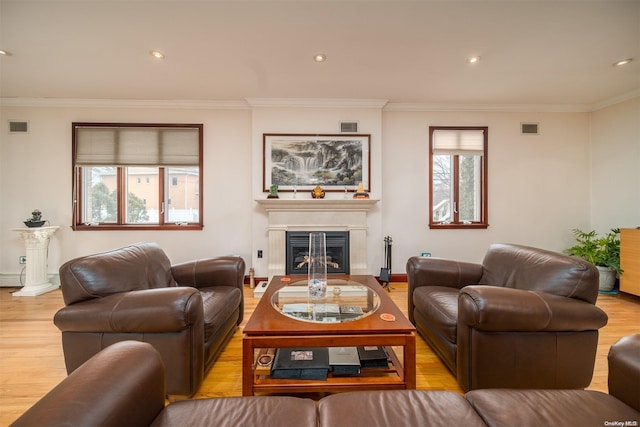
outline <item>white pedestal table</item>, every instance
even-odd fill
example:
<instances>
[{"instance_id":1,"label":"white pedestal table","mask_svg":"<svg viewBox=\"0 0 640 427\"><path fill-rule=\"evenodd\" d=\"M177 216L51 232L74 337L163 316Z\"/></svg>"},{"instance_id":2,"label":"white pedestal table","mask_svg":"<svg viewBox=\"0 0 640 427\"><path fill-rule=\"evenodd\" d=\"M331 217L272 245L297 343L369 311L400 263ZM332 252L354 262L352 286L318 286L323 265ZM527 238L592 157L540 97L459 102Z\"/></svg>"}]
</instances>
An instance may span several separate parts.
<instances>
[{"instance_id":1,"label":"white pedestal table","mask_svg":"<svg viewBox=\"0 0 640 427\"><path fill-rule=\"evenodd\" d=\"M24 228L15 228L11 230L18 232L25 242L26 250L26 277L24 286L18 291L13 293L13 296L37 296L59 288L59 285L55 285L49 282L47 271L48 245L51 237L59 228L59 226L42 226L44 227Z\"/></svg>"}]
</instances>

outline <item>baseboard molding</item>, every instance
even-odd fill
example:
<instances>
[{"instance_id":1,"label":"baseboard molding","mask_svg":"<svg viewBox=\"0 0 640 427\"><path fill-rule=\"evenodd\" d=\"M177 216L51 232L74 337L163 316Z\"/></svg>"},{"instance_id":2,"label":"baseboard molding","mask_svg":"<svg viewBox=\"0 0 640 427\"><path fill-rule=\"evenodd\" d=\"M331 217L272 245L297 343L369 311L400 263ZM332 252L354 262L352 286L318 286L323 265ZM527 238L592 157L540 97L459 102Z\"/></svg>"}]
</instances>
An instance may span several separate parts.
<instances>
[{"instance_id":1,"label":"baseboard molding","mask_svg":"<svg viewBox=\"0 0 640 427\"><path fill-rule=\"evenodd\" d=\"M16 274L0 274L0 288L5 287L21 287L24 280L24 275ZM390 282L407 282L407 274L392 274L390 277ZM55 274L50 274L49 277L50 281L55 284L59 283L59 275ZM254 279L256 284L262 281L266 281L269 279L266 277L262 277ZM244 280L244 285L249 285L249 278L247 275ZM379 280L379 276L375 276L376 280Z\"/></svg>"},{"instance_id":2,"label":"baseboard molding","mask_svg":"<svg viewBox=\"0 0 640 427\"><path fill-rule=\"evenodd\" d=\"M407 275L405 274L391 274L389 278L391 283L392 282L407 282ZM262 281L268 281L268 277L256 277L255 276L254 281L256 284ZM244 284L247 285L251 282L249 276L245 276L244 279ZM379 280L379 276L373 276L378 280Z\"/></svg>"},{"instance_id":3,"label":"baseboard molding","mask_svg":"<svg viewBox=\"0 0 640 427\"><path fill-rule=\"evenodd\" d=\"M25 274L13 273L0 273L0 287L22 287L25 279ZM59 274L49 274L48 276L49 280L52 284L59 284Z\"/></svg>"},{"instance_id":4,"label":"baseboard molding","mask_svg":"<svg viewBox=\"0 0 640 427\"><path fill-rule=\"evenodd\" d=\"M0 287L18 287L22 286L21 281L21 277L22 275L22 280L24 280L24 275L16 274L0 274Z\"/></svg>"},{"instance_id":5,"label":"baseboard molding","mask_svg":"<svg viewBox=\"0 0 640 427\"><path fill-rule=\"evenodd\" d=\"M16 273L0 273L0 287L21 287L24 280L24 273L20 274ZM407 282L407 274L390 274L390 282ZM49 274L49 281L54 284L59 284L59 274ZM262 281L267 281L268 277L255 277L255 283ZM244 280L244 284L249 285L249 276L245 276ZM375 276L377 280L379 280L379 276Z\"/></svg>"},{"instance_id":6,"label":"baseboard molding","mask_svg":"<svg viewBox=\"0 0 640 427\"><path fill-rule=\"evenodd\" d=\"M391 274L390 277L390 282L407 282L407 274Z\"/></svg>"}]
</instances>

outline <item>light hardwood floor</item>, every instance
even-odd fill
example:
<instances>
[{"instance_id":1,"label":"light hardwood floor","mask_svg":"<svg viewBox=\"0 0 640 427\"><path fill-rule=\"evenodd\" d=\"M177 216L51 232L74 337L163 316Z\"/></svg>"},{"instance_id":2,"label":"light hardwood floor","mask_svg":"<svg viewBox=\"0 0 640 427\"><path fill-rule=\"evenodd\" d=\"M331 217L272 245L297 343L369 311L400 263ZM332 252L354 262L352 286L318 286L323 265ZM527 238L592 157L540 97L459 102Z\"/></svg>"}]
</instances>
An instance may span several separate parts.
<instances>
[{"instance_id":1,"label":"light hardwood floor","mask_svg":"<svg viewBox=\"0 0 640 427\"><path fill-rule=\"evenodd\" d=\"M0 288L0 426L8 425L66 376L59 330L52 323L54 313L64 305L59 290L36 297L12 297L11 292L16 289ZM601 329L594 376L589 389L607 392L607 353L611 345L623 336L640 332L640 298L622 294L618 295L600 295L597 305L607 312L609 319L608 325ZM241 346L242 324L206 377L204 382L193 398L198 398L241 395ZM461 392L453 376L444 366L418 335L417 342L417 389L443 389ZM407 283L393 283L391 297L406 314ZM245 323L258 302L245 286Z\"/></svg>"}]
</instances>

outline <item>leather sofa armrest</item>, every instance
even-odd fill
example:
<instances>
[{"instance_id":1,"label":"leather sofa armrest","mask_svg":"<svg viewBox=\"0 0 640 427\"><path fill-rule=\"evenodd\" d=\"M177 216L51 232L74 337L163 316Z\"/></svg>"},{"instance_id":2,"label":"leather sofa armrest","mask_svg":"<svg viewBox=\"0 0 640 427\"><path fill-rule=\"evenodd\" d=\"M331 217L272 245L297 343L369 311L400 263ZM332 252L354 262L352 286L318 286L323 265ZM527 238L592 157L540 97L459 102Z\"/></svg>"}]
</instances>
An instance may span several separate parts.
<instances>
[{"instance_id":1,"label":"leather sofa armrest","mask_svg":"<svg viewBox=\"0 0 640 427\"><path fill-rule=\"evenodd\" d=\"M102 425L125 426L149 426L164 408L165 402L165 379L164 366L159 354L150 344L134 341L124 341L109 346L94 356L73 372L35 404L13 423L12 427L33 426L45 427L62 426L97 426Z\"/></svg>"},{"instance_id":2,"label":"leather sofa armrest","mask_svg":"<svg viewBox=\"0 0 640 427\"><path fill-rule=\"evenodd\" d=\"M420 286L442 286L458 288L459 289L467 285L478 283L483 273L483 269L481 264L470 263L446 259L426 257L412 257L407 261L406 269L410 288L414 289Z\"/></svg>"},{"instance_id":3,"label":"leather sofa armrest","mask_svg":"<svg viewBox=\"0 0 640 427\"><path fill-rule=\"evenodd\" d=\"M407 262L406 267L408 286L407 299L407 304L409 319L414 324L414 307L413 293L418 287L425 286L442 286L460 289L467 285L477 283L483 275L483 268L481 264L463 262L447 259L427 257L421 257L413 256Z\"/></svg>"},{"instance_id":4,"label":"leather sofa armrest","mask_svg":"<svg viewBox=\"0 0 640 427\"><path fill-rule=\"evenodd\" d=\"M525 290L483 285L471 285L463 288L459 294L458 305L458 323L478 330L493 331L575 331L596 330L607 324L607 316L601 309L585 301Z\"/></svg>"},{"instance_id":5,"label":"leather sofa armrest","mask_svg":"<svg viewBox=\"0 0 640 427\"><path fill-rule=\"evenodd\" d=\"M245 264L244 260L240 257L230 256L195 260L173 265L171 269L174 278L179 285L200 288L218 286L235 286L242 290L244 282Z\"/></svg>"},{"instance_id":6,"label":"leather sofa armrest","mask_svg":"<svg viewBox=\"0 0 640 427\"><path fill-rule=\"evenodd\" d=\"M623 402L639 411L640 411L640 333L623 337L611 346L608 356L608 364L609 368L608 381L609 393Z\"/></svg>"},{"instance_id":7,"label":"leather sofa armrest","mask_svg":"<svg viewBox=\"0 0 640 427\"><path fill-rule=\"evenodd\" d=\"M142 290L126 292L81 302L64 307L57 312L54 317L54 323L63 332L96 332L145 333L179 332L198 322L203 322L203 306L201 294L198 290L190 287L173 287Z\"/></svg>"}]
</instances>

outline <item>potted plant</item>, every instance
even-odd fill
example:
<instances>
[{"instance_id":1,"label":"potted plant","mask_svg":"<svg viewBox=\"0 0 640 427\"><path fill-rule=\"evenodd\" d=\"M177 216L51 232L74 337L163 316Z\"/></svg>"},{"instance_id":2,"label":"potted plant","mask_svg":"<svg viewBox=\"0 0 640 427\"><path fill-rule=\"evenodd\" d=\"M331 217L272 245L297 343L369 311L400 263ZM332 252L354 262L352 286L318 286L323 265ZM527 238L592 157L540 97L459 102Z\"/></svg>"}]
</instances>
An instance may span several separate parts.
<instances>
[{"instance_id":1,"label":"potted plant","mask_svg":"<svg viewBox=\"0 0 640 427\"><path fill-rule=\"evenodd\" d=\"M620 228L615 228L603 236L598 236L595 231L585 232L579 229L573 229L577 244L569 248L565 251L567 254L580 257L593 264L599 269L600 275L600 282L599 289L606 292L611 291L614 287L616 276L622 274L620 266L620 242L619 238Z\"/></svg>"}]
</instances>

